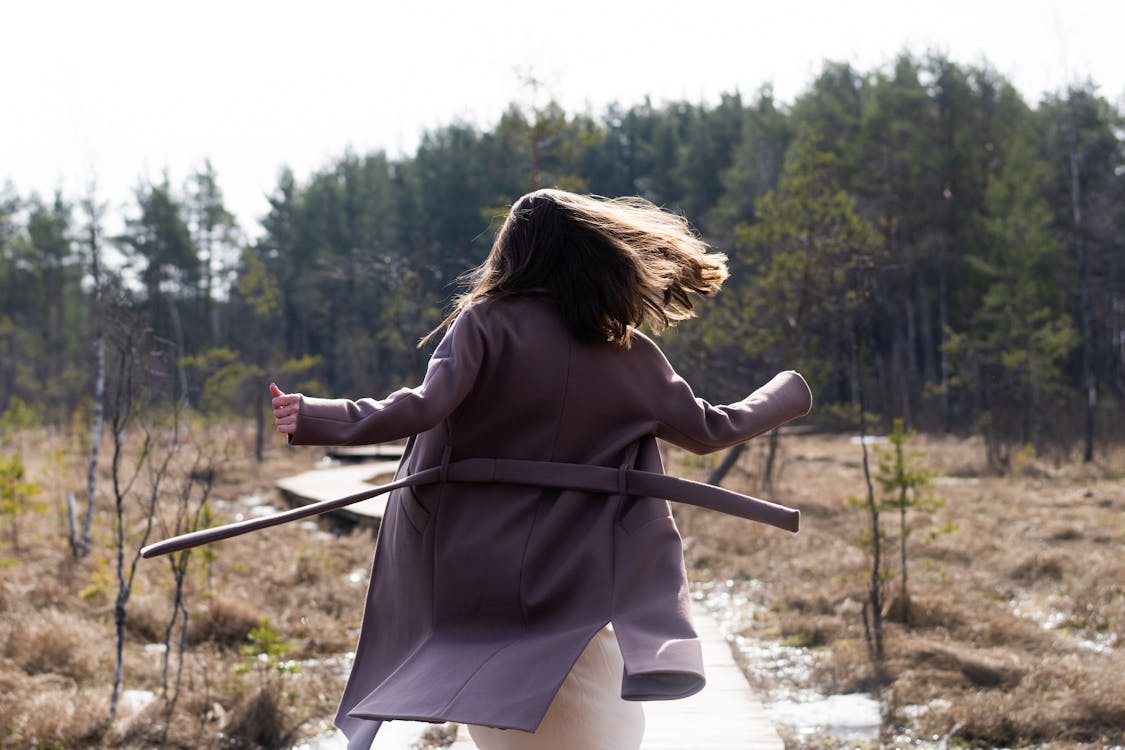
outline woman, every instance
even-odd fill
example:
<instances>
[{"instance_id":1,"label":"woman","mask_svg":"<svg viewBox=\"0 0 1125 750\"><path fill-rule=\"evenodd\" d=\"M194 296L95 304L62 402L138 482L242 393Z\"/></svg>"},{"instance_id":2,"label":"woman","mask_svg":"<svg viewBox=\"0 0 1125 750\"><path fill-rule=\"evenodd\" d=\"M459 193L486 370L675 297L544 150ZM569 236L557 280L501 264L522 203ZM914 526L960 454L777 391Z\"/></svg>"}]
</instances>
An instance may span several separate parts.
<instances>
[{"instance_id":1,"label":"woman","mask_svg":"<svg viewBox=\"0 0 1125 750\"><path fill-rule=\"evenodd\" d=\"M667 500L639 495L627 487L632 469L662 472L655 437L701 454L735 444L808 412L812 396L800 375L786 371L739 403L715 407L696 397L651 340L636 330L646 324L656 331L693 315L693 295L715 294L727 275L724 255L710 252L681 218L638 198L611 200L541 189L514 204L485 262L471 274L469 290L458 299L421 385L378 400L315 399L273 389L276 426L295 444L369 444L410 437L397 477L437 477L433 482L392 492L381 527L356 658L336 720L354 748L367 748L384 719L464 722L481 750L529 748L626 750L640 745L644 721L637 701L685 697L704 686L698 639L691 625L682 550ZM595 474L620 484L604 487L586 478ZM482 466L501 468L480 477Z\"/></svg>"}]
</instances>

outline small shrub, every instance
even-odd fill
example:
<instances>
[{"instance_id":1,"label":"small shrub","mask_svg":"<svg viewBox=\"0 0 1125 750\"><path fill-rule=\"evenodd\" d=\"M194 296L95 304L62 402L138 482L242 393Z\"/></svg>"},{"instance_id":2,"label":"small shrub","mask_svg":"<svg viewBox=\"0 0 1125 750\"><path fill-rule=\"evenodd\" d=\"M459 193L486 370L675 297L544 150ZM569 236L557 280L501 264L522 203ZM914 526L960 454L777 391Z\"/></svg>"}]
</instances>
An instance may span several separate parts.
<instances>
[{"instance_id":1,"label":"small shrub","mask_svg":"<svg viewBox=\"0 0 1125 750\"><path fill-rule=\"evenodd\" d=\"M245 659L236 669L236 674L243 674L256 670L263 688L274 675L292 674L299 671L299 667L285 659L292 647L279 631L274 628L269 618L262 618L256 627L252 628L246 637L247 642L241 647L240 652Z\"/></svg>"},{"instance_id":2,"label":"small shrub","mask_svg":"<svg viewBox=\"0 0 1125 750\"><path fill-rule=\"evenodd\" d=\"M110 570L108 557L103 556L98 559L95 567L90 576L90 583L79 592L79 596L86 601L95 602L101 602L113 591L116 583Z\"/></svg>"},{"instance_id":3,"label":"small shrub","mask_svg":"<svg viewBox=\"0 0 1125 750\"><path fill-rule=\"evenodd\" d=\"M17 433L36 429L44 422L42 414L32 406L17 396L11 398L6 409L0 415L0 443L6 443Z\"/></svg>"},{"instance_id":4,"label":"small shrub","mask_svg":"<svg viewBox=\"0 0 1125 750\"><path fill-rule=\"evenodd\" d=\"M246 749L279 750L288 746L298 726L288 727L289 717L279 698L279 689L275 685L258 691L236 707L222 734L221 747L236 750Z\"/></svg>"},{"instance_id":5,"label":"small shrub","mask_svg":"<svg viewBox=\"0 0 1125 750\"><path fill-rule=\"evenodd\" d=\"M259 612L243 600L218 596L208 601L207 606L199 612L193 612L189 622L188 643L212 642L225 646L232 646L245 643L248 636L260 623Z\"/></svg>"},{"instance_id":6,"label":"small shrub","mask_svg":"<svg viewBox=\"0 0 1125 750\"><path fill-rule=\"evenodd\" d=\"M0 458L0 516L8 516L9 537L13 550L19 552L19 525L20 517L27 512L42 513L47 511L46 503L34 499L43 492L42 486L28 480L20 453L16 451L7 460Z\"/></svg>"},{"instance_id":7,"label":"small shrub","mask_svg":"<svg viewBox=\"0 0 1125 750\"><path fill-rule=\"evenodd\" d=\"M1033 477L1042 475L1037 462L1037 453L1034 445L1027 443L1022 446L1010 459L1010 473L1015 476Z\"/></svg>"}]
</instances>

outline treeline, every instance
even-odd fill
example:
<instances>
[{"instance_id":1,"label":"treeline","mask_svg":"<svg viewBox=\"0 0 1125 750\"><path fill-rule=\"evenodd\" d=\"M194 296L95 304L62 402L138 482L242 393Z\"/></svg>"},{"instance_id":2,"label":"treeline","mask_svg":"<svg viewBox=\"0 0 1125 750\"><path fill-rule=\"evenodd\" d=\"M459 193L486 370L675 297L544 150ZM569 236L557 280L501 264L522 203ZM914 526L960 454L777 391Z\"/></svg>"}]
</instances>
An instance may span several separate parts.
<instances>
[{"instance_id":1,"label":"treeline","mask_svg":"<svg viewBox=\"0 0 1125 750\"><path fill-rule=\"evenodd\" d=\"M119 236L105 236L106 210L94 195L23 198L9 185L0 196L0 409L61 423L89 406L95 369L91 342L130 315L142 321L161 357L168 394L212 414L260 414L265 382L274 377L284 388L328 394L373 395L418 380L426 357L414 344L439 321L460 273L484 259L498 218L517 196L542 185L607 195L640 195L689 217L707 240L730 256L732 277L721 295L704 305L704 314L663 337L671 360L710 399L736 398L780 368L796 367L811 375L819 400L821 424L844 427L859 408L927 430L980 430L997 465L1025 445L1079 447L1090 457L1098 440L1120 436L1125 383L1125 132L1121 113L1089 83L1029 104L994 70L904 54L892 66L868 72L832 63L790 107L776 103L768 86L747 99L732 93L714 105L611 106L598 115L513 105L489 131L456 123L426 134L410 157L346 153L305 178L283 169L259 227L240 229L224 205L218 177L208 163L178 186L168 179L139 186Z\"/></svg>"}]
</instances>

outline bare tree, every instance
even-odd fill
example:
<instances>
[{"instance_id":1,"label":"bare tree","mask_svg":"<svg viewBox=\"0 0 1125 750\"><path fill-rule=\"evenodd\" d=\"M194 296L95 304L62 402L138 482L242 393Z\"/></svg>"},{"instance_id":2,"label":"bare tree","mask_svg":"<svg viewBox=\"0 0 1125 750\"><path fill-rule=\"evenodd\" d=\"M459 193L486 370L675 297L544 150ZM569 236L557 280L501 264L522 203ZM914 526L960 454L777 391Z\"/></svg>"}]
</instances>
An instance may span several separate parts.
<instances>
[{"instance_id":1,"label":"bare tree","mask_svg":"<svg viewBox=\"0 0 1125 750\"><path fill-rule=\"evenodd\" d=\"M884 597L882 567L882 536L879 514L879 505L875 498L874 490L869 461L865 410L862 404L859 411L859 433L866 490L865 500L871 526L871 571L868 583L868 595L863 607L862 613L865 635L871 657L878 664L882 664L884 657L883 624L883 607Z\"/></svg>"},{"instance_id":2,"label":"bare tree","mask_svg":"<svg viewBox=\"0 0 1125 750\"><path fill-rule=\"evenodd\" d=\"M1090 262L1084 227L1081 163L1079 156L1078 131L1075 112L1075 91L1068 92L1067 105L1067 126L1068 174L1070 186L1071 216L1073 223L1073 236L1078 275L1081 346L1082 386L1085 391L1085 407L1083 461L1088 463L1094 460L1094 431L1098 391L1097 374L1094 362L1094 341L1093 307L1091 291Z\"/></svg>"},{"instance_id":3,"label":"bare tree","mask_svg":"<svg viewBox=\"0 0 1125 750\"><path fill-rule=\"evenodd\" d=\"M114 618L116 642L114 675L110 703L110 721L116 717L123 671L124 643L128 614L127 607L133 588L141 548L147 543L155 523L157 506L163 484L168 477L171 463L179 448L181 407L182 401L172 401L173 414L171 427L161 430L170 442L161 451L158 444L161 439L160 429L146 422L144 416L145 374L139 364L140 358L150 353L142 351L143 344L152 339L134 316L126 316L118 330L121 337L118 346L110 426L113 443L111 471L113 493L117 591L114 607ZM136 498L143 521L140 536L131 546L126 534L128 501ZM130 469L125 467L126 435L135 427L144 436L138 454ZM135 485L143 473L147 481L144 493L134 493Z\"/></svg>"},{"instance_id":4,"label":"bare tree","mask_svg":"<svg viewBox=\"0 0 1125 750\"><path fill-rule=\"evenodd\" d=\"M86 219L85 230L85 243L90 256L90 264L93 286L91 321L95 360L95 383L93 405L93 422L91 434L91 448L87 476L86 504L81 533L77 531L77 516L73 493L67 493L67 503L69 526L69 540L72 556L77 559L86 556L90 550L90 533L95 499L97 470L104 419L105 373L105 334L103 322L103 271L101 263L102 233L101 223L105 207L97 201L96 186L92 181L81 204Z\"/></svg>"},{"instance_id":5,"label":"bare tree","mask_svg":"<svg viewBox=\"0 0 1125 750\"><path fill-rule=\"evenodd\" d=\"M162 687L170 716L177 702L181 688L184 658L188 637L189 614L186 585L192 549L170 555L168 559L174 582L172 614L165 628L162 670ZM206 525L210 519L208 503L214 483L215 473L214 458L197 444L194 460L186 473L181 479L175 507L175 516L172 524L164 524L164 535L171 536L194 531ZM176 669L174 682L169 686L169 675L173 645L172 640L178 624L179 632L175 646L176 656Z\"/></svg>"}]
</instances>

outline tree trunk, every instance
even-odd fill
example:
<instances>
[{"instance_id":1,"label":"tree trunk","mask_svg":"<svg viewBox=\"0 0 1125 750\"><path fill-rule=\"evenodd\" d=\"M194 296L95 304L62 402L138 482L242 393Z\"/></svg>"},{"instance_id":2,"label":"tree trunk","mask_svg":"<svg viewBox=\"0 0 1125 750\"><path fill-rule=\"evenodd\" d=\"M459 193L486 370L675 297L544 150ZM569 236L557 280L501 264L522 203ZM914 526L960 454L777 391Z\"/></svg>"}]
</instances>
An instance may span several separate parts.
<instances>
[{"instance_id":1,"label":"tree trunk","mask_svg":"<svg viewBox=\"0 0 1125 750\"><path fill-rule=\"evenodd\" d=\"M73 508L71 508L71 544L72 554L75 558L84 557L90 550L90 531L95 500L97 471L99 460L101 439L104 423L105 371L105 337L103 311L103 285L100 252L99 208L92 187L84 204L88 222L87 242L91 257L91 269L94 285L92 318L93 324L95 363L95 380L90 458L88 463L86 508L81 535L76 538L73 517Z\"/></svg>"},{"instance_id":2,"label":"tree trunk","mask_svg":"<svg viewBox=\"0 0 1125 750\"><path fill-rule=\"evenodd\" d=\"M772 491L775 472L776 463L779 447L779 430L775 428L770 433L768 441L767 454L765 464L763 469L762 486L764 491Z\"/></svg>"},{"instance_id":3,"label":"tree trunk","mask_svg":"<svg viewBox=\"0 0 1125 750\"><path fill-rule=\"evenodd\" d=\"M256 462L260 464L263 460L264 450L265 419L264 417L265 405L263 402L268 386L259 384L256 390L256 395L254 401L256 434L255 435L255 454Z\"/></svg>"},{"instance_id":4,"label":"tree trunk","mask_svg":"<svg viewBox=\"0 0 1125 750\"><path fill-rule=\"evenodd\" d=\"M1097 400L1097 388L1094 355L1093 313L1090 290L1089 265L1086 246L1083 235L1084 225L1081 203L1080 170L1077 149L1077 135L1072 106L1069 112L1069 162L1071 203L1079 290L1079 312L1081 329L1083 386L1086 393L1083 462L1093 461L1094 445L1094 431Z\"/></svg>"},{"instance_id":5,"label":"tree trunk","mask_svg":"<svg viewBox=\"0 0 1125 750\"><path fill-rule=\"evenodd\" d=\"M952 418L948 384L950 377L950 370L949 357L946 345L946 339L949 330L948 309L948 288L944 258L944 253L943 258L939 263L939 338L941 411L942 429L944 433L949 433L952 427L951 422Z\"/></svg>"},{"instance_id":6,"label":"tree trunk","mask_svg":"<svg viewBox=\"0 0 1125 750\"><path fill-rule=\"evenodd\" d=\"M77 531L77 525L75 501L75 497L72 491L66 492L66 503L69 537L69 541L72 557L78 559L82 556L79 545L79 535Z\"/></svg>"},{"instance_id":7,"label":"tree trunk","mask_svg":"<svg viewBox=\"0 0 1125 750\"><path fill-rule=\"evenodd\" d=\"M911 623L911 611L908 593L907 558L907 527L906 522L907 492L903 486L900 496L900 551L901 585L900 592L903 623L908 627Z\"/></svg>"},{"instance_id":8,"label":"tree trunk","mask_svg":"<svg viewBox=\"0 0 1125 750\"><path fill-rule=\"evenodd\" d=\"M109 710L109 720L112 725L116 717L120 695L120 691L123 672L123 652L126 620L127 614L126 605L130 592L122 586L119 590L115 603L114 612L115 633L116 639L115 664ZM123 547L119 546L119 569L123 566L122 553Z\"/></svg>"},{"instance_id":9,"label":"tree trunk","mask_svg":"<svg viewBox=\"0 0 1125 750\"><path fill-rule=\"evenodd\" d=\"M867 339L862 314L850 328L851 350L851 367L856 399L853 403L858 407L858 422L859 440L862 452L862 464L866 490L867 509L869 514L872 551L871 570L867 587L868 594L864 617L865 632L868 636L869 655L880 672L884 661L883 624L882 556L879 511L879 507L876 501L869 460L866 438L867 434L866 415L867 402L862 380L861 356L864 343ZM870 623L865 612L870 607ZM862 278L856 286L862 287Z\"/></svg>"},{"instance_id":10,"label":"tree trunk","mask_svg":"<svg viewBox=\"0 0 1125 750\"><path fill-rule=\"evenodd\" d=\"M866 443L866 429L864 411L865 404L861 403L859 423L860 442L862 450L864 476L867 490L867 503L871 525L872 551L871 571L868 586L868 603L870 607L873 638L869 645L873 659L876 663L881 663L884 658L883 631L883 598L881 570L882 564L880 527L878 506L875 499L870 469L868 451Z\"/></svg>"},{"instance_id":11,"label":"tree trunk","mask_svg":"<svg viewBox=\"0 0 1125 750\"><path fill-rule=\"evenodd\" d=\"M180 394L179 401L185 405L189 405L188 385L183 361L185 354L185 349L183 329L178 307L173 296L168 296L168 303L171 323L176 346L176 365Z\"/></svg>"},{"instance_id":12,"label":"tree trunk","mask_svg":"<svg viewBox=\"0 0 1125 750\"><path fill-rule=\"evenodd\" d=\"M78 541L78 557L84 556L89 552L91 524L95 500L96 479L104 420L105 364L105 344L104 333L99 322L95 343L95 387L93 423L91 441L91 451L87 476L87 502L81 537Z\"/></svg>"},{"instance_id":13,"label":"tree trunk","mask_svg":"<svg viewBox=\"0 0 1125 750\"><path fill-rule=\"evenodd\" d=\"M734 446L727 452L719 465L709 476L707 482L713 485L719 485L732 468L736 465L738 460L745 451L747 447L747 443L743 442Z\"/></svg>"},{"instance_id":14,"label":"tree trunk","mask_svg":"<svg viewBox=\"0 0 1125 750\"><path fill-rule=\"evenodd\" d=\"M911 424L915 423L912 412L911 395L922 391L916 352L917 330L917 323L913 297L909 290L909 280L904 277L902 285L904 291L905 325L900 327L902 347L902 367L900 388L901 398L901 416L906 422Z\"/></svg>"}]
</instances>

